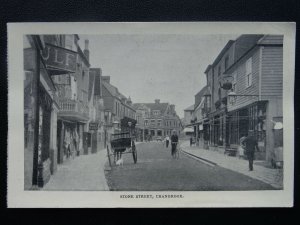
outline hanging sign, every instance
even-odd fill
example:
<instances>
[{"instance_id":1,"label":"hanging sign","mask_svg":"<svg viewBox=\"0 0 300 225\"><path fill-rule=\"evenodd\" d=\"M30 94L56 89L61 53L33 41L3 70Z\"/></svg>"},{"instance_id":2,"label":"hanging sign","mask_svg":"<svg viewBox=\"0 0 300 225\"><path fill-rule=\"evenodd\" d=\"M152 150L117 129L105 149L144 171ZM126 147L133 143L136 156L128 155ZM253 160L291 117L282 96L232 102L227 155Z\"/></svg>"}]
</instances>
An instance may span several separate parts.
<instances>
[{"instance_id":1,"label":"hanging sign","mask_svg":"<svg viewBox=\"0 0 300 225\"><path fill-rule=\"evenodd\" d=\"M57 46L46 43L41 55L46 65L47 69L51 71L52 70L51 74L56 75L70 72L72 73L76 72L76 70L77 52Z\"/></svg>"},{"instance_id":2,"label":"hanging sign","mask_svg":"<svg viewBox=\"0 0 300 225\"><path fill-rule=\"evenodd\" d=\"M98 130L98 123L89 123L89 130Z\"/></svg>"}]
</instances>

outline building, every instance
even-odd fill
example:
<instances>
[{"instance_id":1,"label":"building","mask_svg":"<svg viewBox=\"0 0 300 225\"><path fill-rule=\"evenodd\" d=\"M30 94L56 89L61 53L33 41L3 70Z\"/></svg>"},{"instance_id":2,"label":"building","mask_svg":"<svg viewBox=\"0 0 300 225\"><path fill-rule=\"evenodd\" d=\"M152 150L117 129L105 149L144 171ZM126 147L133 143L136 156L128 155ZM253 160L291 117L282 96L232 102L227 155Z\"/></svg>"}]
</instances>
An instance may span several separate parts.
<instances>
[{"instance_id":1,"label":"building","mask_svg":"<svg viewBox=\"0 0 300 225\"><path fill-rule=\"evenodd\" d=\"M53 76L53 80L57 89L60 105L60 110L58 114L57 133L58 131L58 163L62 163L70 157L69 151L73 151L78 150L77 155L91 153L91 133L88 129L88 122L90 119L88 94L89 90L89 67L90 69L89 58L88 41L85 42L85 49L83 53L78 43L79 39L79 35L64 35L64 40L60 43L66 48L76 53L76 64L74 73L66 73ZM73 144L77 136L79 141Z\"/></svg>"},{"instance_id":2,"label":"building","mask_svg":"<svg viewBox=\"0 0 300 225\"><path fill-rule=\"evenodd\" d=\"M179 135L182 131L182 126L181 121L177 114L175 110L175 105L167 103L160 103L160 99L156 99L154 103L135 103L134 106L137 111L143 111L144 121L144 138L155 140L156 139L163 139L167 135L171 135L173 130L176 130Z\"/></svg>"},{"instance_id":3,"label":"building","mask_svg":"<svg viewBox=\"0 0 300 225\"><path fill-rule=\"evenodd\" d=\"M207 142L209 149L223 152L227 149L236 149L239 144L239 140L242 136L247 135L249 130L254 130L255 135L258 140L260 151L256 156L257 159L263 159L272 162L282 158L282 151L283 147L282 138L282 129L277 130L273 128L277 125L282 125L282 109L283 55L282 49L283 43L283 36L279 35L242 35L235 40L230 40L225 46L216 58L213 63L209 65L205 71L207 82L206 87L199 92L195 97L195 107L194 114L197 119L194 123L199 120L198 117L201 116L203 123L203 130L204 136L208 135ZM200 106L203 99L203 108ZM205 94L201 93L206 88ZM201 107L204 113L201 114ZM196 105L200 102L199 106Z\"/></svg>"},{"instance_id":4,"label":"building","mask_svg":"<svg viewBox=\"0 0 300 225\"><path fill-rule=\"evenodd\" d=\"M188 107L189 108L184 109L184 116L183 125L186 126L190 124L191 124L191 122L193 118L194 108L194 104Z\"/></svg>"},{"instance_id":5,"label":"building","mask_svg":"<svg viewBox=\"0 0 300 225\"><path fill-rule=\"evenodd\" d=\"M276 124L283 122L283 107L282 103L283 89L283 35L264 35L246 52L239 57L224 73L233 76L233 85L227 106L229 127L228 144L234 148L239 142L239 138L247 133L248 130L253 130L258 141L260 152L257 158L265 159L273 164L276 161L282 161L283 137L282 129L274 129Z\"/></svg>"},{"instance_id":6,"label":"building","mask_svg":"<svg viewBox=\"0 0 300 225\"><path fill-rule=\"evenodd\" d=\"M98 152L96 151L100 148L106 147L104 145L104 122L103 124L104 118L104 105L102 96L101 81L101 74L102 72L100 68L90 68L89 75L89 92L88 96L89 102L89 109L90 114L89 119L89 132L91 132L91 152L93 153Z\"/></svg>"},{"instance_id":7,"label":"building","mask_svg":"<svg viewBox=\"0 0 300 225\"><path fill-rule=\"evenodd\" d=\"M69 77L76 72L76 66L77 52L64 47L67 39L65 35L25 35L23 44L24 50L24 133L25 143L24 166L25 170L24 177L25 191L35 186L43 187L49 181L51 174L55 173L57 164L60 158L59 147L60 133L57 133L57 122L59 119L61 108L60 100L58 95L59 91L58 87L54 81L54 77L58 76L62 74Z\"/></svg>"},{"instance_id":8,"label":"building","mask_svg":"<svg viewBox=\"0 0 300 225\"><path fill-rule=\"evenodd\" d=\"M104 109L105 133L105 144L110 138L110 134L111 134L117 131L127 132L135 130L136 120L136 111L133 106L130 97L126 98L123 94L120 93L118 89L110 83L110 76L102 76L101 78L102 80L101 85L103 101ZM114 123L117 126L113 127ZM129 124L131 125L129 128Z\"/></svg>"}]
</instances>

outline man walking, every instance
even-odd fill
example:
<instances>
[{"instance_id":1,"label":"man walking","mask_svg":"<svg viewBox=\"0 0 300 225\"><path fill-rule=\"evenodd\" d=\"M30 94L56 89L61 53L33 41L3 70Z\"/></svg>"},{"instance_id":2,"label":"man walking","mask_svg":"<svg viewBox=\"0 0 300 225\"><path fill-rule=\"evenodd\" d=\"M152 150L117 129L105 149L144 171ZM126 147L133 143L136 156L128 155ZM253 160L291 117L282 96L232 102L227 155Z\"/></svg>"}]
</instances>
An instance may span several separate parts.
<instances>
[{"instance_id":1,"label":"man walking","mask_svg":"<svg viewBox=\"0 0 300 225\"><path fill-rule=\"evenodd\" d=\"M178 137L175 130L173 130L171 138L171 154L174 158L176 150L176 149L178 142Z\"/></svg>"},{"instance_id":2,"label":"man walking","mask_svg":"<svg viewBox=\"0 0 300 225\"><path fill-rule=\"evenodd\" d=\"M253 162L254 158L255 148L256 148L258 152L259 150L257 141L254 136L254 132L253 130L249 130L248 135L242 142L242 143L245 147L246 151L245 153L247 156L249 163L249 171L253 171Z\"/></svg>"}]
</instances>

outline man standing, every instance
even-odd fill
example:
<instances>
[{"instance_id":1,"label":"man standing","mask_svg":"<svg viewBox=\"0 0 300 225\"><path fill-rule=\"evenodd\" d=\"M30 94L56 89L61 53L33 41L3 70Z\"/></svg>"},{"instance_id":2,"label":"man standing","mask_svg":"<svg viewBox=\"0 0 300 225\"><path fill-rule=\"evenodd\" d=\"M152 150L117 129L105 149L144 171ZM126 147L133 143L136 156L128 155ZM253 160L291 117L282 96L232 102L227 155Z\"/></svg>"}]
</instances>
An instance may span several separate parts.
<instances>
[{"instance_id":1,"label":"man standing","mask_svg":"<svg viewBox=\"0 0 300 225\"><path fill-rule=\"evenodd\" d=\"M169 144L169 140L170 140L168 135L167 134L165 141L166 139L166 148L168 148Z\"/></svg>"},{"instance_id":2,"label":"man standing","mask_svg":"<svg viewBox=\"0 0 300 225\"><path fill-rule=\"evenodd\" d=\"M255 139L253 130L249 130L248 135L242 142L243 145L245 146L246 152L245 152L247 156L249 163L249 171L253 171L253 162L254 158L255 148L259 151L257 140Z\"/></svg>"},{"instance_id":3,"label":"man standing","mask_svg":"<svg viewBox=\"0 0 300 225\"><path fill-rule=\"evenodd\" d=\"M174 158L174 156L178 142L178 137L175 130L173 130L171 138L171 146L172 146L171 150L171 154Z\"/></svg>"}]
</instances>

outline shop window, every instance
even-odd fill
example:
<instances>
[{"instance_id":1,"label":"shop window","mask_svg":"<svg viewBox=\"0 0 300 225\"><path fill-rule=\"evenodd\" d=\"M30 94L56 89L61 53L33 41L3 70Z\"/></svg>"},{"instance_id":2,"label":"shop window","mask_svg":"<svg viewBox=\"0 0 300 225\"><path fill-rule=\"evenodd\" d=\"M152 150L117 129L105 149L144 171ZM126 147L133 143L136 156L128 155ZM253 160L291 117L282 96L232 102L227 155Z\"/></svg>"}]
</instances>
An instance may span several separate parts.
<instances>
[{"instance_id":1,"label":"shop window","mask_svg":"<svg viewBox=\"0 0 300 225\"><path fill-rule=\"evenodd\" d=\"M162 136L162 131L161 130L157 130L157 136Z\"/></svg>"},{"instance_id":2,"label":"shop window","mask_svg":"<svg viewBox=\"0 0 300 225\"><path fill-rule=\"evenodd\" d=\"M252 84L252 58L249 58L246 62L246 87L250 87Z\"/></svg>"}]
</instances>

